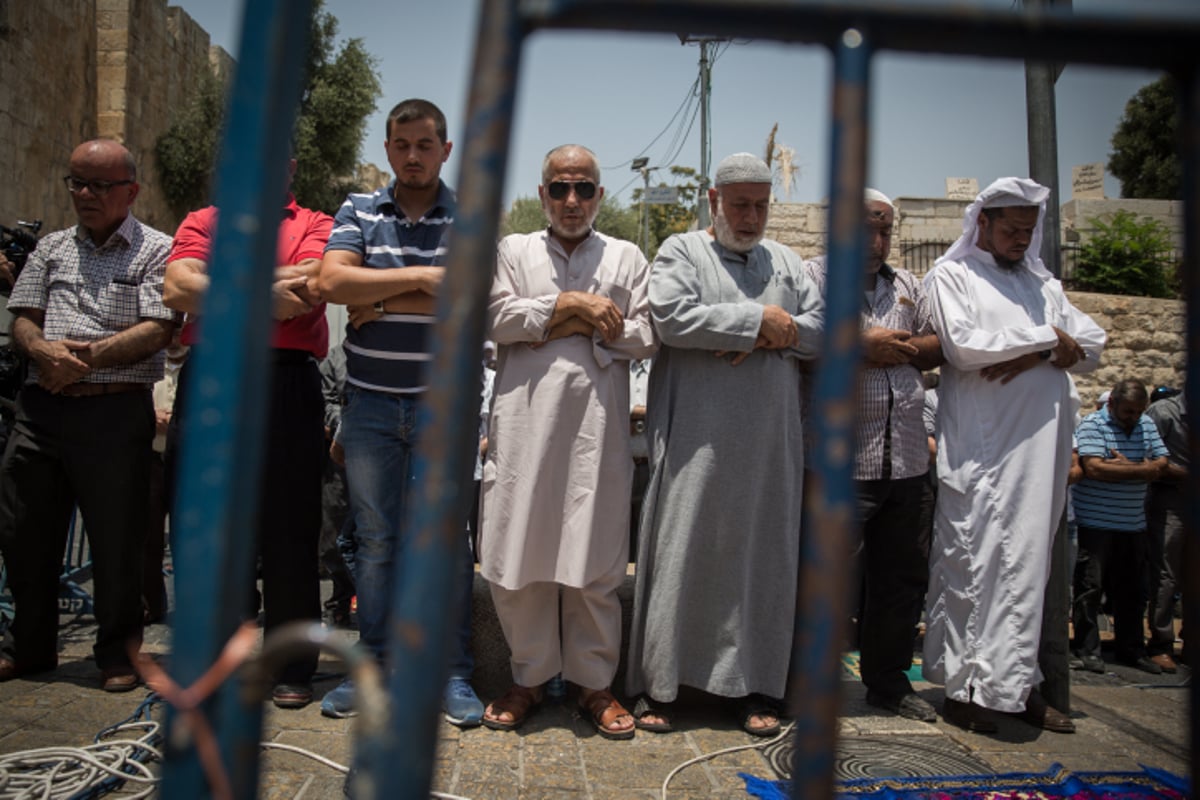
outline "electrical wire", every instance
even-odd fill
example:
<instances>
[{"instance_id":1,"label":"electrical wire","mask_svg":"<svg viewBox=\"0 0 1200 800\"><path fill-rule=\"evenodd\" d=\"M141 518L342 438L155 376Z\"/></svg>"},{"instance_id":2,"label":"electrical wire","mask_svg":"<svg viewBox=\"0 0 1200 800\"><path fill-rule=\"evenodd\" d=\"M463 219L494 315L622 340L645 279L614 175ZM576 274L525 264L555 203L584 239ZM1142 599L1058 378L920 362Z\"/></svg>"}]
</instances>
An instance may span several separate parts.
<instances>
[{"instance_id":1,"label":"electrical wire","mask_svg":"<svg viewBox=\"0 0 1200 800\"><path fill-rule=\"evenodd\" d=\"M748 750L763 749L783 740L794 728L795 723L792 722L783 727L779 734L773 738L756 743L725 748L711 753L701 755L681 763L671 770L665 778L661 787L661 800L667 800L669 784L676 775L689 766L709 760L720 756Z\"/></svg>"},{"instance_id":2,"label":"electrical wire","mask_svg":"<svg viewBox=\"0 0 1200 800\"><path fill-rule=\"evenodd\" d=\"M670 130L672 125L688 105L692 102L699 85L699 78L697 77L687 91L683 101L661 131L636 155L626 161L616 165L601 167L606 171L625 167L631 164L634 159L643 155L664 135Z\"/></svg>"}]
</instances>

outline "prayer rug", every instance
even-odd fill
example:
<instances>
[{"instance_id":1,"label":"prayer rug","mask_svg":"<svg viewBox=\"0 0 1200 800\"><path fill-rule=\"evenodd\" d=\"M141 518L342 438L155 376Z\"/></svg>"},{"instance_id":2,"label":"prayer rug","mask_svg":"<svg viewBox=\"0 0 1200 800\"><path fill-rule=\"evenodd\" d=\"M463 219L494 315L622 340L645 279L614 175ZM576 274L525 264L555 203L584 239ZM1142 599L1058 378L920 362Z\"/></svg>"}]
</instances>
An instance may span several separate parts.
<instances>
[{"instance_id":1,"label":"prayer rug","mask_svg":"<svg viewBox=\"0 0 1200 800\"><path fill-rule=\"evenodd\" d=\"M859 650L843 652L841 659L842 679L849 681L861 681L860 658ZM921 656L915 653L912 667L905 672L910 681L923 681Z\"/></svg>"},{"instance_id":2,"label":"prayer rug","mask_svg":"<svg viewBox=\"0 0 1200 800\"><path fill-rule=\"evenodd\" d=\"M1072 772L1056 763L1043 773L1010 773L1002 775L970 775L947 777L867 778L837 782L834 795L840 800L1151 800L1183 800L1189 796L1189 786L1186 780L1167 771L1146 767L1139 772ZM748 794L761 800L789 800L791 787L789 781L769 781L739 772L745 782Z\"/></svg>"}]
</instances>

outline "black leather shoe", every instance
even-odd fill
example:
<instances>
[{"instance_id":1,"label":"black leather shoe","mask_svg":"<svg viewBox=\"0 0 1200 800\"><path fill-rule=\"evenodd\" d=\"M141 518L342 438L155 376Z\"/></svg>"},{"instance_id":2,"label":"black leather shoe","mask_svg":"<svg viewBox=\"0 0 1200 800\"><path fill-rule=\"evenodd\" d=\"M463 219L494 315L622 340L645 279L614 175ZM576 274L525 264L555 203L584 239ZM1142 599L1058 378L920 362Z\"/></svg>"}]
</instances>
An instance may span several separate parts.
<instances>
[{"instance_id":1,"label":"black leather shoe","mask_svg":"<svg viewBox=\"0 0 1200 800\"><path fill-rule=\"evenodd\" d=\"M1059 733L1074 733L1076 729L1072 720L1065 714L1049 705L1036 689L1030 693L1024 710L1018 714L1019 718L1031 725L1049 731Z\"/></svg>"},{"instance_id":2,"label":"black leather shoe","mask_svg":"<svg viewBox=\"0 0 1200 800\"><path fill-rule=\"evenodd\" d=\"M995 733L999 729L987 710L974 704L957 701L947 697L944 702L942 713L943 718L948 722L970 732L981 733Z\"/></svg>"},{"instance_id":3,"label":"black leather shoe","mask_svg":"<svg viewBox=\"0 0 1200 800\"><path fill-rule=\"evenodd\" d=\"M912 690L902 694L893 695L868 689L866 696L866 702L870 705L892 712L903 718L925 722L935 722L937 718L935 708Z\"/></svg>"}]
</instances>

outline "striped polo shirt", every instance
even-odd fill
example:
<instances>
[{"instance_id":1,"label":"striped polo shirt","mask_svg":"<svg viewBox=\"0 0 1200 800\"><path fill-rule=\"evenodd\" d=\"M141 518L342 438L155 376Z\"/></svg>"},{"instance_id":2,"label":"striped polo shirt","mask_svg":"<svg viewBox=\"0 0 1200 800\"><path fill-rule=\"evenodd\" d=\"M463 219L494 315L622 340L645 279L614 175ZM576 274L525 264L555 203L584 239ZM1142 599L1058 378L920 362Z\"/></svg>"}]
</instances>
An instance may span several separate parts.
<instances>
[{"instance_id":1,"label":"striped polo shirt","mask_svg":"<svg viewBox=\"0 0 1200 800\"><path fill-rule=\"evenodd\" d=\"M367 267L390 268L413 266L445 266L456 203L455 193L440 180L436 203L419 219L414 221L407 218L393 200L394 181L386 187L369 194L351 193L336 214L326 251L343 250L358 253ZM366 323L357 329L347 324L345 344L348 384L370 390L399 394L415 394L425 391L426 364L431 358L434 317L414 314L387 314L378 320Z\"/></svg>"},{"instance_id":2,"label":"striped polo shirt","mask_svg":"<svg viewBox=\"0 0 1200 800\"><path fill-rule=\"evenodd\" d=\"M1143 531L1147 528L1144 505L1147 481L1102 481L1085 478L1074 486L1072 492L1077 525L1104 530ZM1109 458L1113 449L1131 461L1138 462L1167 456L1168 452L1153 421L1145 413L1140 417L1131 434L1127 434L1121 425L1109 416L1109 408L1105 407L1083 419L1076 431L1077 447L1080 458L1091 457Z\"/></svg>"}]
</instances>

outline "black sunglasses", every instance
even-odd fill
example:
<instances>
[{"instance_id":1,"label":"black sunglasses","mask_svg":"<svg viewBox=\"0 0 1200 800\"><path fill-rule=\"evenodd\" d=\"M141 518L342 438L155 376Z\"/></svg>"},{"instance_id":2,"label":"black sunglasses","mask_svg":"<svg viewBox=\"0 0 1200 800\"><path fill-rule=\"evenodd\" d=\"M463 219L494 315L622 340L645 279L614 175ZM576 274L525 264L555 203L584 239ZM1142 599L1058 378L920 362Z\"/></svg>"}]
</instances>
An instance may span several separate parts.
<instances>
[{"instance_id":1,"label":"black sunglasses","mask_svg":"<svg viewBox=\"0 0 1200 800\"><path fill-rule=\"evenodd\" d=\"M568 182L562 181L553 181L547 187L547 193L552 200L564 200L567 196L572 188L580 200L590 200L595 196L597 188L596 183L589 181Z\"/></svg>"},{"instance_id":2,"label":"black sunglasses","mask_svg":"<svg viewBox=\"0 0 1200 800\"><path fill-rule=\"evenodd\" d=\"M63 178L64 184L71 194L79 194L86 188L97 198L103 198L115 187L133 184L135 181L129 179L118 181L92 180L85 180L68 175Z\"/></svg>"}]
</instances>

